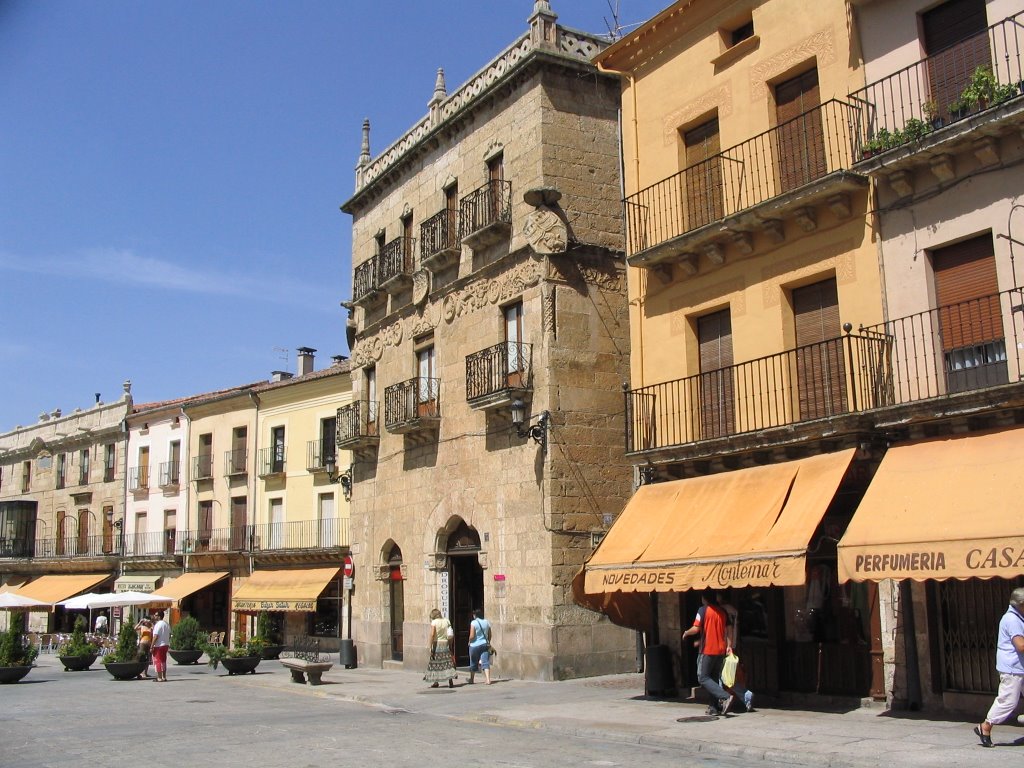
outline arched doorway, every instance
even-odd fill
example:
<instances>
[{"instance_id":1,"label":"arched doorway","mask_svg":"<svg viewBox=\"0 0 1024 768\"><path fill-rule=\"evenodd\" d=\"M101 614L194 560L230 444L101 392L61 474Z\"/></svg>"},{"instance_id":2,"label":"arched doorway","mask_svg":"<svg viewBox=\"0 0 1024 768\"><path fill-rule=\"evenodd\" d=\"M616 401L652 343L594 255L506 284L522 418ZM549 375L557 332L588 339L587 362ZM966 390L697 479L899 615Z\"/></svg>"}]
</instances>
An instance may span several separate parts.
<instances>
[{"instance_id":1,"label":"arched doorway","mask_svg":"<svg viewBox=\"0 0 1024 768\"><path fill-rule=\"evenodd\" d=\"M398 662L403 660L404 637L403 633L404 619L404 581L402 575L402 555L401 550L397 544L393 544L387 556L388 576L391 659Z\"/></svg>"},{"instance_id":2,"label":"arched doorway","mask_svg":"<svg viewBox=\"0 0 1024 768\"><path fill-rule=\"evenodd\" d=\"M476 530L459 519L458 524L448 537L445 550L448 557L449 595L449 617L455 632L455 649L457 664L465 665L469 664L468 651L469 628L472 618L472 609L477 608L484 609L483 571L478 556L481 549L479 535Z\"/></svg>"}]
</instances>

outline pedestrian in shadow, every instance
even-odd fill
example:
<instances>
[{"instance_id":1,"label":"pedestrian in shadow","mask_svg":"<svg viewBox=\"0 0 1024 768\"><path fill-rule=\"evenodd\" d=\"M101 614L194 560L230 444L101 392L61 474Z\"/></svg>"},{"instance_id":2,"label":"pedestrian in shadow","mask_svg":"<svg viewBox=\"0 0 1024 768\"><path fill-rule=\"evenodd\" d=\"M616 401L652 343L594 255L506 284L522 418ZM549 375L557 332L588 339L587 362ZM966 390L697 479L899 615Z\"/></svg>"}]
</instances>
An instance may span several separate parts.
<instances>
[{"instance_id":1,"label":"pedestrian in shadow","mask_svg":"<svg viewBox=\"0 0 1024 768\"><path fill-rule=\"evenodd\" d=\"M996 667L1000 680L997 696L990 708L984 721L973 729L983 747L994 747L991 736L993 726L1003 722L1011 717L1024 693L1024 587L1018 587L1011 592L1008 609L999 622L996 655Z\"/></svg>"},{"instance_id":2,"label":"pedestrian in shadow","mask_svg":"<svg viewBox=\"0 0 1024 768\"><path fill-rule=\"evenodd\" d=\"M454 634L449 620L443 616L440 610L436 608L430 612L431 628L429 640L430 656L427 669L423 679L431 683L431 688L438 688L441 681L447 681L448 687L454 688L453 680L458 676L454 663L450 642Z\"/></svg>"},{"instance_id":3,"label":"pedestrian in shadow","mask_svg":"<svg viewBox=\"0 0 1024 768\"><path fill-rule=\"evenodd\" d=\"M732 641L728 634L728 616L719 604L714 589L706 588L701 595L702 605L695 617L693 625L681 634L683 640L694 635L699 635L698 645L697 676L699 684L711 695L712 703L708 708L708 715L726 714L734 698L719 684L726 656L731 652Z\"/></svg>"},{"instance_id":4,"label":"pedestrian in shadow","mask_svg":"<svg viewBox=\"0 0 1024 768\"><path fill-rule=\"evenodd\" d=\"M486 684L491 685L491 646L492 624L483 617L482 609L474 609L472 621L470 627L469 643L470 671L469 683L473 685L476 672L483 670Z\"/></svg>"}]
</instances>

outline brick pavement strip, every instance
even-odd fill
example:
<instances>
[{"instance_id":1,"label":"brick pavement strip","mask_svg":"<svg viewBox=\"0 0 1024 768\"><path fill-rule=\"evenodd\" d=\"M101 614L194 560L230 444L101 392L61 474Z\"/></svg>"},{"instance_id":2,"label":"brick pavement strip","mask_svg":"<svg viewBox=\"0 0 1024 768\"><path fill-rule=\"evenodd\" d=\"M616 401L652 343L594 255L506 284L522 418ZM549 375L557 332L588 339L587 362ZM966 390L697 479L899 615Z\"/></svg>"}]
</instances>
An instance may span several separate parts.
<instances>
[{"instance_id":1,"label":"brick pavement strip","mask_svg":"<svg viewBox=\"0 0 1024 768\"><path fill-rule=\"evenodd\" d=\"M882 708L863 708L841 713L785 709L760 709L756 712L709 720L702 717L704 705L644 698L642 678L636 674L550 683L502 680L491 686L466 684L464 675L453 690L428 688L418 672L361 668L349 671L338 667L324 675L324 686L295 685L279 662L262 662L259 675L236 677L218 684L264 690L292 698L313 697L351 702L388 711L409 712L510 728L539 729L581 737L653 746L693 754L714 755L828 768L871 768L887 763L901 766L1021 766L1024 755L1024 729L1009 725L995 729L996 749L982 750L968 723L886 713ZM101 702L120 685L118 699L138 700L141 707L163 687L147 683L113 683L102 668L83 673L61 673L55 659L44 655L22 686L32 689L31 697L17 697L51 714L50 719L33 730L47 739L58 749L73 753L77 746L54 715L62 696L81 692ZM171 684L188 684L185 701L222 719L215 692L198 682L217 674L205 667L170 667ZM214 727L208 722L187 720L176 724L175 713L164 713L172 725L195 729ZM32 686L33 675L45 677L60 684ZM8 738L2 751L17 755L18 742ZM282 711L282 719L301 716L301 705L292 713ZM0 727L12 718L0 708ZM274 737L287 742L287 729ZM260 730L274 729L276 724L262 724ZM180 754L173 765L186 764Z\"/></svg>"}]
</instances>

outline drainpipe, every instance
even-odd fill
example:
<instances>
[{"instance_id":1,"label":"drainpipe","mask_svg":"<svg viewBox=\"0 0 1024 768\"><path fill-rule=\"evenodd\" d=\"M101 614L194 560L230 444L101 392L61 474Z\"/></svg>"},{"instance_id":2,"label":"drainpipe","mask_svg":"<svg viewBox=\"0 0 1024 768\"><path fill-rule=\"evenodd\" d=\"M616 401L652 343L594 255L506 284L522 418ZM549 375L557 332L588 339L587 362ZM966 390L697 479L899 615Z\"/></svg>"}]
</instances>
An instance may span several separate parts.
<instances>
[{"instance_id":1,"label":"drainpipe","mask_svg":"<svg viewBox=\"0 0 1024 768\"><path fill-rule=\"evenodd\" d=\"M257 394L250 390L248 393L249 397L255 408L253 451L253 463L254 471L250 473L252 485L251 489L252 497L252 511L251 516L253 521L251 525L251 530L254 530L257 510L257 496L258 474L256 464L258 460L259 440L259 412L260 400ZM251 545L251 538L250 536L249 557L249 576L251 576L254 570L254 558Z\"/></svg>"},{"instance_id":2,"label":"drainpipe","mask_svg":"<svg viewBox=\"0 0 1024 768\"><path fill-rule=\"evenodd\" d=\"M191 457L187 450L190 443L191 425L191 421L183 406L180 409L180 417L183 421L185 426L185 440L183 441L186 447L185 453L186 457L186 461L190 461ZM186 484L184 504L185 515L186 531L190 531L190 499L192 478L190 476L190 482ZM184 554L183 569L183 573L188 572L188 564L189 552L187 547Z\"/></svg>"}]
</instances>

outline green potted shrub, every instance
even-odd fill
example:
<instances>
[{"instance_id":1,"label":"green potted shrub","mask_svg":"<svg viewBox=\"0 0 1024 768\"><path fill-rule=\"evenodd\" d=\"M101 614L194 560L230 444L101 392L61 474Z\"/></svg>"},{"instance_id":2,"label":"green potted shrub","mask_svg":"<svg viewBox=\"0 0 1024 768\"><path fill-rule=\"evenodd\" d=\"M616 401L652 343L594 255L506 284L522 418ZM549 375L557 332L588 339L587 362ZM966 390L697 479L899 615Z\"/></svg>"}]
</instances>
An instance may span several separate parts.
<instances>
[{"instance_id":1,"label":"green potted shrub","mask_svg":"<svg viewBox=\"0 0 1024 768\"><path fill-rule=\"evenodd\" d=\"M966 116L969 110L969 106L962 95L948 105L947 109L950 115L950 119L954 121L961 119Z\"/></svg>"},{"instance_id":2,"label":"green potted shrub","mask_svg":"<svg viewBox=\"0 0 1024 768\"><path fill-rule=\"evenodd\" d=\"M176 623L171 632L169 654L174 659L175 663L180 665L197 664L204 651L201 645L205 635L197 619L191 616L187 616Z\"/></svg>"},{"instance_id":3,"label":"green potted shrub","mask_svg":"<svg viewBox=\"0 0 1024 768\"><path fill-rule=\"evenodd\" d=\"M944 119L939 113L937 102L933 99L922 101L922 112L927 123L931 126L932 130L936 130L944 126Z\"/></svg>"},{"instance_id":4,"label":"green potted shrub","mask_svg":"<svg viewBox=\"0 0 1024 768\"><path fill-rule=\"evenodd\" d=\"M8 631L0 635L0 683L12 683L17 682L24 678L31 669L38 654L38 648L26 641L23 635L24 617L22 613L12 613Z\"/></svg>"},{"instance_id":5,"label":"green potted shrub","mask_svg":"<svg viewBox=\"0 0 1024 768\"><path fill-rule=\"evenodd\" d=\"M251 673L255 675L255 670L262 659L262 653L264 646L263 641L258 638L252 638L248 640L238 637L233 648L225 653L220 662L230 675Z\"/></svg>"},{"instance_id":6,"label":"green potted shrub","mask_svg":"<svg viewBox=\"0 0 1024 768\"><path fill-rule=\"evenodd\" d=\"M1010 84L1000 84L995 87L993 95L993 104L1000 104L1018 95L1018 86Z\"/></svg>"},{"instance_id":7,"label":"green potted shrub","mask_svg":"<svg viewBox=\"0 0 1024 768\"><path fill-rule=\"evenodd\" d=\"M276 643L277 638L272 626L272 622L269 613L265 611L261 611L257 619L257 631L256 638L263 642L262 657L265 660L274 660L279 658L280 654L284 649L284 645Z\"/></svg>"},{"instance_id":8,"label":"green potted shrub","mask_svg":"<svg viewBox=\"0 0 1024 768\"><path fill-rule=\"evenodd\" d=\"M902 135L906 141L918 141L924 137L931 129L929 124L917 118L910 118L903 127Z\"/></svg>"},{"instance_id":9,"label":"green potted shrub","mask_svg":"<svg viewBox=\"0 0 1024 768\"><path fill-rule=\"evenodd\" d=\"M149 664L148 660L140 661L138 657L138 637L134 628L129 621L123 621L118 635L117 644L114 651L104 656L102 662L107 670L116 680L126 680L138 678L147 668Z\"/></svg>"},{"instance_id":10,"label":"green potted shrub","mask_svg":"<svg viewBox=\"0 0 1024 768\"><path fill-rule=\"evenodd\" d=\"M971 111L977 111L985 109L994 103L995 92L998 82L990 66L979 66L974 71L968 84L961 95L961 99Z\"/></svg>"},{"instance_id":11,"label":"green potted shrub","mask_svg":"<svg viewBox=\"0 0 1024 768\"><path fill-rule=\"evenodd\" d=\"M61 645L57 652L58 658L64 666L64 671L80 671L87 670L95 661L98 655L98 649L97 645L87 640L85 635L86 621L83 616L78 616L75 622L73 631L68 641Z\"/></svg>"}]
</instances>

